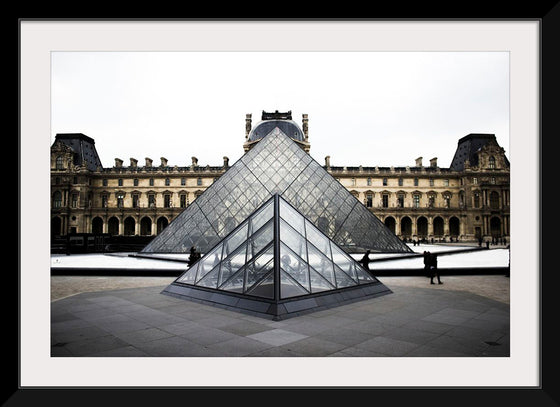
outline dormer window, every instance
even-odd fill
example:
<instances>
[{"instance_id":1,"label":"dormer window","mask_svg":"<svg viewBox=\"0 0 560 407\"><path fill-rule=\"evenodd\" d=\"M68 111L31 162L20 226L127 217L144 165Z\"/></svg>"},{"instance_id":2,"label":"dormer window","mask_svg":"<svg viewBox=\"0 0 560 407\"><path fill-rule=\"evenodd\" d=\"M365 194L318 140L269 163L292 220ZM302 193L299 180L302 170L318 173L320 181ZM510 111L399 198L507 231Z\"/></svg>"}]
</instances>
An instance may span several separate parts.
<instances>
[{"instance_id":1,"label":"dormer window","mask_svg":"<svg viewBox=\"0 0 560 407\"><path fill-rule=\"evenodd\" d=\"M57 156L56 159L56 168L57 170L61 170L64 169L63 160L62 156Z\"/></svg>"},{"instance_id":2,"label":"dormer window","mask_svg":"<svg viewBox=\"0 0 560 407\"><path fill-rule=\"evenodd\" d=\"M491 169L495 169L496 167L496 161L494 157L492 155L489 159L489 168Z\"/></svg>"}]
</instances>

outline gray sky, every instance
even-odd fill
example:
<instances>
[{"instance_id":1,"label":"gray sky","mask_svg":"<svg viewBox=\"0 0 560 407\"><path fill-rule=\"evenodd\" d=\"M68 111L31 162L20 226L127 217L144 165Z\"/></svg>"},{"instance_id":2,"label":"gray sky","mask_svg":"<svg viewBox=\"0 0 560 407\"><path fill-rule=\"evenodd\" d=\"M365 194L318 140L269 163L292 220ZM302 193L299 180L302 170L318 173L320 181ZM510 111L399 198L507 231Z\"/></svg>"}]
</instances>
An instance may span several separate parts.
<instances>
[{"instance_id":1,"label":"gray sky","mask_svg":"<svg viewBox=\"0 0 560 407\"><path fill-rule=\"evenodd\" d=\"M292 111L293 118L300 126L302 113L309 114L309 138L312 156L323 165L325 155L330 155L333 166L414 166L416 157L423 156L425 166L436 156L440 167L449 167L460 138L470 133L493 133L509 158L509 54L505 52L52 52L52 109L51 142L57 133L83 133L93 138L104 167L114 166L114 158L122 158L127 166L131 157L138 159L140 166L148 156L158 165L162 156L168 159L168 165L190 166L192 156L197 156L200 165L222 165L222 156L229 156L231 165L242 156L245 137L245 113L253 113L253 126L260 120L261 111Z\"/></svg>"}]
</instances>

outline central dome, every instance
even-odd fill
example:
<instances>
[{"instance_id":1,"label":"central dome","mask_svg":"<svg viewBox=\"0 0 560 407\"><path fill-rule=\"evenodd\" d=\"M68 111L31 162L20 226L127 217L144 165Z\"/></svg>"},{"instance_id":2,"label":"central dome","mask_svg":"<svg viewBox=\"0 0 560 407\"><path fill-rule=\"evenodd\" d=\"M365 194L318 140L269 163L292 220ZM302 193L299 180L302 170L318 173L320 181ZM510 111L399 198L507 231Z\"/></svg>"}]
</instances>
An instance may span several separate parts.
<instances>
[{"instance_id":1,"label":"central dome","mask_svg":"<svg viewBox=\"0 0 560 407\"><path fill-rule=\"evenodd\" d=\"M258 123L250 132L248 137L248 141L251 142L256 141L261 139L271 132L277 128L283 133L287 136L295 140L300 141L304 141L304 136L303 132L297 124L292 120L288 120L274 119L272 120L264 120Z\"/></svg>"}]
</instances>

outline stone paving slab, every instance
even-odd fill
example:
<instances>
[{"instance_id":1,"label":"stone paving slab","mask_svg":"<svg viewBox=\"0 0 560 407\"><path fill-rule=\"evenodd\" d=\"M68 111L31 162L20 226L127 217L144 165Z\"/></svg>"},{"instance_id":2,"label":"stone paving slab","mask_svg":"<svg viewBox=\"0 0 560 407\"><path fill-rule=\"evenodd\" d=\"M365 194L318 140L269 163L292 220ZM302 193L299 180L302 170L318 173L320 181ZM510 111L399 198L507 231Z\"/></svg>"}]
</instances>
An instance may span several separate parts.
<instances>
[{"instance_id":1,"label":"stone paving slab","mask_svg":"<svg viewBox=\"0 0 560 407\"><path fill-rule=\"evenodd\" d=\"M95 292L84 292L51 302L51 356L56 357L400 357L445 357L449 356L472 357L504 357L510 354L509 331L510 321L509 304L466 291L448 290L443 286L436 288L399 285L393 285L391 294L281 321L272 321L233 311L163 295L164 286L144 286Z\"/></svg>"}]
</instances>

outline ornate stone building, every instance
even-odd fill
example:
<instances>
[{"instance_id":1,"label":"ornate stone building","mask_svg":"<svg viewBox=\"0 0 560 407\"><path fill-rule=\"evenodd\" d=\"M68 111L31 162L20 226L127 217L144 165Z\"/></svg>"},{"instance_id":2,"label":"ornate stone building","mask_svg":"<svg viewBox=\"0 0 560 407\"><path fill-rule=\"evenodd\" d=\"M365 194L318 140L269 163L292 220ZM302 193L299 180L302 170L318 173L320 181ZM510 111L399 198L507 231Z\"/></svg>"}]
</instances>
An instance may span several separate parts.
<instances>
[{"instance_id":1,"label":"ornate stone building","mask_svg":"<svg viewBox=\"0 0 560 407\"><path fill-rule=\"evenodd\" d=\"M330 157L325 157L324 168L402 239L470 241L480 238L509 237L509 163L502 148L493 134L469 134L459 140L455 154L449 167L438 167L437 158L432 158L426 166L422 157L417 158L414 166L398 167L335 167L330 165ZM194 156L188 166L170 166L163 156L157 165L147 156L142 166L136 158L131 158L127 166L122 159L115 158L114 167L106 168L102 166L92 138L80 133L58 134L51 148L51 232L53 236L65 236L77 233L108 234L115 236L155 236L229 168L229 158L223 157L223 166L202 166ZM276 113L263 112L260 122L253 128L251 114L247 114L244 150L248 151L264 134L273 121L280 126L285 123L293 134L287 134L308 153L310 148L308 137L308 116L303 114L301 128L292 120L291 113Z\"/></svg>"}]
</instances>

